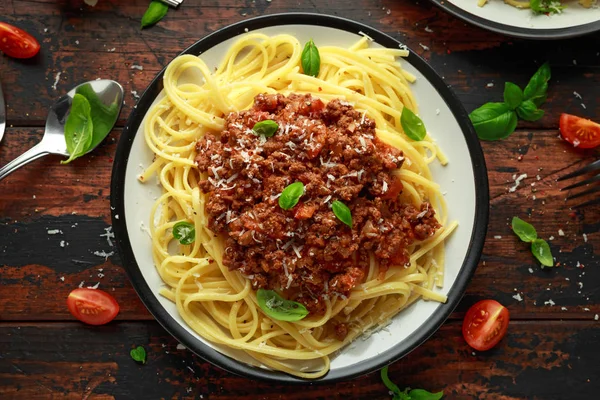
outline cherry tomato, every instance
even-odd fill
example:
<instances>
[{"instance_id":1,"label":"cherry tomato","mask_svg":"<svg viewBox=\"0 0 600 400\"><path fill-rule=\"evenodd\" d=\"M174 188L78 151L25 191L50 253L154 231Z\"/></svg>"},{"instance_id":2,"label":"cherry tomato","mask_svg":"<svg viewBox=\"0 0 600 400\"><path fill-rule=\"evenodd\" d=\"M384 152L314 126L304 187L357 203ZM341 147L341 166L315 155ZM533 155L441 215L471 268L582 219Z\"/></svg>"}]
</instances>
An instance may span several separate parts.
<instances>
[{"instance_id":1,"label":"cherry tomato","mask_svg":"<svg viewBox=\"0 0 600 400\"><path fill-rule=\"evenodd\" d=\"M495 300L484 300L476 303L468 310L464 319L462 330L464 338L469 345L476 350L483 351L487 350L493 347L503 338L506 333L509 321L509 313L507 309Z\"/></svg>"},{"instance_id":2,"label":"cherry tomato","mask_svg":"<svg viewBox=\"0 0 600 400\"><path fill-rule=\"evenodd\" d=\"M36 39L26 32L16 27L0 21L0 51L13 58L29 58L34 56L40 51L40 45Z\"/></svg>"},{"instance_id":3,"label":"cherry tomato","mask_svg":"<svg viewBox=\"0 0 600 400\"><path fill-rule=\"evenodd\" d=\"M103 325L113 320L119 311L119 305L113 296L101 290L95 289L79 288L72 291L69 295L67 301L67 305L69 310L74 317L83 322L92 325Z\"/></svg>"},{"instance_id":4,"label":"cherry tomato","mask_svg":"<svg viewBox=\"0 0 600 400\"><path fill-rule=\"evenodd\" d=\"M560 118L560 131L563 138L576 147L587 149L596 147L600 145L600 124L594 122L588 119L582 118L574 115L563 113Z\"/></svg>"}]
</instances>

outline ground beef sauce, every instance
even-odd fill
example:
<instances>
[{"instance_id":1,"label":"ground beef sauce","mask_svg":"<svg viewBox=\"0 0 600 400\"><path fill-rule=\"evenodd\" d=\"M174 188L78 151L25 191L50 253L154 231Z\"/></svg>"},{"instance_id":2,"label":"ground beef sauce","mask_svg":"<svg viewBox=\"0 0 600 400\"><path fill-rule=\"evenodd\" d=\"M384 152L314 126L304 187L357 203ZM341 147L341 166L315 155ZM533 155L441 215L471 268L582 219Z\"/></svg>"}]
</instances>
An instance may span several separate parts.
<instances>
[{"instance_id":1,"label":"ground beef sauce","mask_svg":"<svg viewBox=\"0 0 600 400\"><path fill-rule=\"evenodd\" d=\"M351 289L363 281L368 268L369 254L373 253L383 273L392 265L408 265L409 259L408 246L416 239L422 240L432 235L440 227L429 204L425 202L420 209L398 202L397 198L402 189L402 183L391 173L405 161L402 152L375 138L375 123L345 101L333 100L326 105L319 99L308 95L261 95L256 96L252 109L227 115L225 130L218 135L206 134L197 144L197 164L200 171L208 173L208 179L200 182L200 189L209 195L206 207L211 231L227 237L223 262L231 270L238 270L252 281L253 287L282 290L285 297L301 302L313 313L323 313L325 299L332 296L348 296ZM278 205L278 198L285 187L299 180L305 185L305 192L294 209L284 210ZM280 127L273 137L256 136L252 130L256 122L269 119L276 121ZM353 228L341 222L332 212L331 203L339 199L351 209Z\"/></svg>"}]
</instances>

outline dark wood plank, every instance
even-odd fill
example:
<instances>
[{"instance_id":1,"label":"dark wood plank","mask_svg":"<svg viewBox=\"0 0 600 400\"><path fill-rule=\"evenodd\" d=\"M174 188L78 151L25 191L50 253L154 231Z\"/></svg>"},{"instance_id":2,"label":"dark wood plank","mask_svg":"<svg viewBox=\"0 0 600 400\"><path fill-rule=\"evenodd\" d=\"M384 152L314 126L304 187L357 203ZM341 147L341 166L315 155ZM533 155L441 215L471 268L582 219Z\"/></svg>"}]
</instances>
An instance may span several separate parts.
<instances>
[{"instance_id":1,"label":"dark wood plank","mask_svg":"<svg viewBox=\"0 0 600 400\"><path fill-rule=\"evenodd\" d=\"M480 298L495 298L507 306L515 319L543 318L589 319L600 312L600 288L594 283L600 280L599 258L600 236L598 220L600 205L571 214L565 194L558 190L566 185L555 181L557 177L591 161L594 154L579 152L557 138L557 131L522 131L503 141L483 143L489 172L491 201L490 225L482 260L464 299L452 318L460 318L469 306ZM151 319L148 313L129 284L116 250L103 235L110 226L109 195L111 164L120 130L116 130L103 145L93 153L68 165L61 165L56 157L47 157L24 167L1 182L0 214L3 218L0 227L0 283L3 290L16 296L0 296L0 317L6 320L58 320L71 319L64 302L68 292L82 283L92 286L99 282L101 288L113 292L122 306L121 319ZM533 223L542 238L555 238L549 242L560 267L542 269L524 244L511 232L510 221L515 215ZM40 134L40 129L12 128L7 131L5 141L0 148L0 165L5 163L34 144ZM529 175L513 193L509 191L518 175L525 173ZM106 258L94 252L116 253ZM58 228L63 234L47 234ZM558 235L561 228L565 236ZM520 302L512 296L522 297Z\"/></svg>"},{"instance_id":2,"label":"dark wood plank","mask_svg":"<svg viewBox=\"0 0 600 400\"><path fill-rule=\"evenodd\" d=\"M389 399L388 391L381 382L378 372L348 382L326 385L303 385L300 391L297 387L252 381L230 374L205 362L186 349L177 349L177 342L154 322L123 322L101 327L89 327L74 323L0 324L0 397L26 399L42 397L93 398L147 398L284 399L301 399L360 398ZM460 322L449 322L428 341L405 358L390 367L390 377L401 387L409 386L444 391L447 399L561 399L568 387L569 399L588 398L600 389L600 351L597 344L600 339L600 323L592 321L578 322L542 321L538 322L511 322L507 336L497 348L485 353L473 352L462 340ZM148 364L138 365L129 357L129 349L142 344L148 352Z\"/></svg>"},{"instance_id":3,"label":"dark wood plank","mask_svg":"<svg viewBox=\"0 0 600 400\"><path fill-rule=\"evenodd\" d=\"M126 2L115 0L103 0L94 8L86 6L79 1L19 1L19 5L13 0L0 3L0 13L5 19L26 29L42 42L41 54L33 60L21 61L3 57L3 81L7 98L9 123L18 126L43 125L47 110L55 98L80 82L101 77L115 79L126 88L126 104L118 124L123 124L136 101L133 92L141 94L152 79L176 54L207 34L231 23L265 14L294 11L324 13L354 19L382 30L410 46L416 52L426 58L455 91L469 111L488 101L501 101L504 81L512 81L524 87L538 65L547 60L553 65L553 75L545 116L541 121L522 126L550 129L556 128L558 115L562 112L570 112L600 120L600 111L594 91L600 80L600 56L593 49L600 46L600 35L591 35L582 40L535 42L510 39L463 23L426 1L416 3L406 0L379 3L363 0L351 3L330 2L323 4L313 2L259 1L242 3L232 0L219 1L187 2L154 27L143 31L139 30L139 21L147 5L145 0ZM143 70L132 69L133 65L143 66ZM574 93L584 98L579 100Z\"/></svg>"}]
</instances>

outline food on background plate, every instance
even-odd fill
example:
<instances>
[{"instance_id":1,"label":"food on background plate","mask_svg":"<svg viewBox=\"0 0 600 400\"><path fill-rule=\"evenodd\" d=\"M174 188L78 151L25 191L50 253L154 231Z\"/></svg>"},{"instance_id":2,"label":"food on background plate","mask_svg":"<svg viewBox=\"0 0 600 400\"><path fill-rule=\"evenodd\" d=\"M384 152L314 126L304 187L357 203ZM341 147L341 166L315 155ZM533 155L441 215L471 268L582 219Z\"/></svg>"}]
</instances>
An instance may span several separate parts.
<instances>
[{"instance_id":1,"label":"food on background plate","mask_svg":"<svg viewBox=\"0 0 600 400\"><path fill-rule=\"evenodd\" d=\"M67 305L69 310L74 317L83 322L92 325L103 325L113 320L119 312L119 305L113 296L99 289L85 288L79 288L72 291L67 298Z\"/></svg>"},{"instance_id":2,"label":"food on background plate","mask_svg":"<svg viewBox=\"0 0 600 400\"><path fill-rule=\"evenodd\" d=\"M408 85L415 80L396 59L407 55L407 50L371 48L365 36L349 49L331 46L302 45L291 35L246 34L231 46L218 68L213 73L199 57L182 55L169 64L164 76L165 97L159 98L146 116L144 128L146 143L155 154L154 162L139 176L143 183L156 173L164 190L150 216L154 259L157 270L168 287L160 293L176 303L179 314L193 330L209 341L243 351L270 368L305 378L316 378L328 373L331 356L353 339L388 322L390 318L420 298L443 302L447 298L435 290L443 284L444 240L458 224L447 221L445 203L438 184L432 181L429 165L437 159L444 165L448 160L426 132Z\"/></svg>"},{"instance_id":3,"label":"food on background plate","mask_svg":"<svg viewBox=\"0 0 600 400\"><path fill-rule=\"evenodd\" d=\"M531 9L532 12L536 14L558 14L562 13L569 3L575 3L575 1L559 0L504 0L505 3L516 8L523 9ZM591 8L596 4L597 0L578 0L577 3L584 8ZM485 6L489 0L477 0L478 6L481 7Z\"/></svg>"},{"instance_id":4,"label":"food on background plate","mask_svg":"<svg viewBox=\"0 0 600 400\"><path fill-rule=\"evenodd\" d=\"M464 340L474 349L480 351L488 350L497 345L505 335L509 324L509 313L507 309L495 300L482 300L470 307L464 318L462 329Z\"/></svg>"},{"instance_id":5,"label":"food on background plate","mask_svg":"<svg viewBox=\"0 0 600 400\"><path fill-rule=\"evenodd\" d=\"M563 113L560 118L559 126L561 135L564 139L575 147L585 149L594 148L600 145L600 124L584 118L569 114Z\"/></svg>"},{"instance_id":6,"label":"food on background plate","mask_svg":"<svg viewBox=\"0 0 600 400\"><path fill-rule=\"evenodd\" d=\"M30 58L36 55L40 49L40 45L35 38L23 30L19 28L4 22L0 22L0 51L9 56L15 58Z\"/></svg>"}]
</instances>

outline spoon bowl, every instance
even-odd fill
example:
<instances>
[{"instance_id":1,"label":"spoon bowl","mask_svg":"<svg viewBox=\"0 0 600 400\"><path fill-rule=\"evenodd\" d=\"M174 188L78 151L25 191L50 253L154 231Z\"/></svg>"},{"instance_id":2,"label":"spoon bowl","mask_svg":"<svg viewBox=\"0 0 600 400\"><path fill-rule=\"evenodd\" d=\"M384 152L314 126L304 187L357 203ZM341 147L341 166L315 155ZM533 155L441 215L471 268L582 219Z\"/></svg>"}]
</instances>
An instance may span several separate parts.
<instances>
[{"instance_id":1,"label":"spoon bowl","mask_svg":"<svg viewBox=\"0 0 600 400\"><path fill-rule=\"evenodd\" d=\"M64 134L64 127L72 105L73 97L78 93L84 95L88 100L92 109L103 111L101 128L105 133L100 140L94 141L86 154L90 152L101 143L104 138L113 127L117 120L123 104L124 91L120 84L112 80L96 80L80 84L58 99L51 107L46 122L44 135L38 144L0 169L0 180L22 166L45 155L50 154L69 156Z\"/></svg>"}]
</instances>

